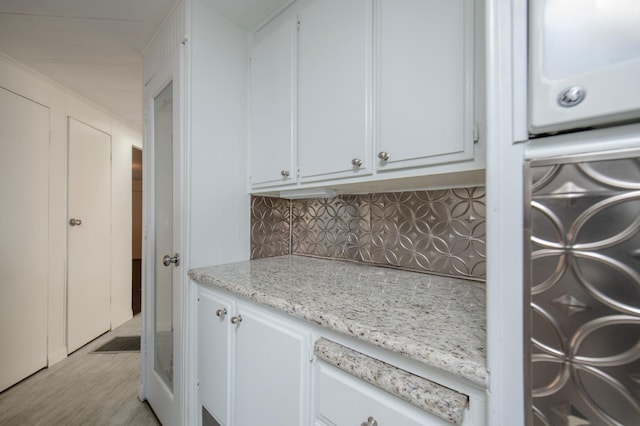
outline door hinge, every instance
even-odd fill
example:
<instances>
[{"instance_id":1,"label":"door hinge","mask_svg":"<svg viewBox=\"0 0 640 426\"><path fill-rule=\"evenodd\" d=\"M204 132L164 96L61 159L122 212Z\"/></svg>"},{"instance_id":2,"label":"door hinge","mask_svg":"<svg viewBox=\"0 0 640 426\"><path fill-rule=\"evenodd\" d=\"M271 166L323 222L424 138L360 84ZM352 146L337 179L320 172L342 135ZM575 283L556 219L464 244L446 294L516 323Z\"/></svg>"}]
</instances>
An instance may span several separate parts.
<instances>
[{"instance_id":1,"label":"door hinge","mask_svg":"<svg viewBox=\"0 0 640 426\"><path fill-rule=\"evenodd\" d=\"M298 18L296 25L297 25L297 29L300 29L300 21Z\"/></svg>"},{"instance_id":2,"label":"door hinge","mask_svg":"<svg viewBox=\"0 0 640 426\"><path fill-rule=\"evenodd\" d=\"M478 143L480 138L479 126L476 124L473 129L473 138L474 144Z\"/></svg>"}]
</instances>

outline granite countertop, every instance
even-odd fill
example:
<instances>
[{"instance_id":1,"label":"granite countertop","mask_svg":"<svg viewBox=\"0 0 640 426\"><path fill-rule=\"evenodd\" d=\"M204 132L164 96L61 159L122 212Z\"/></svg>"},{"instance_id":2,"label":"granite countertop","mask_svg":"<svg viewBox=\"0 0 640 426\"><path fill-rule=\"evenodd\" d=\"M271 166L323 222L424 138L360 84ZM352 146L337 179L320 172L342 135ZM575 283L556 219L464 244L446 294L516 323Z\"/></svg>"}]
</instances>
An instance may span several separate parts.
<instances>
[{"instance_id":1,"label":"granite countertop","mask_svg":"<svg viewBox=\"0 0 640 426\"><path fill-rule=\"evenodd\" d=\"M416 406L453 424L462 424L465 410L468 405L468 397L465 395L428 380L415 375L326 339L320 338L314 344L314 353L323 360Z\"/></svg>"},{"instance_id":2,"label":"granite countertop","mask_svg":"<svg viewBox=\"0 0 640 426\"><path fill-rule=\"evenodd\" d=\"M189 270L189 277L201 284L209 284L306 320L398 353L482 387L487 387L485 288L483 283L421 273L410 272L343 261L294 256L281 256Z\"/></svg>"}]
</instances>

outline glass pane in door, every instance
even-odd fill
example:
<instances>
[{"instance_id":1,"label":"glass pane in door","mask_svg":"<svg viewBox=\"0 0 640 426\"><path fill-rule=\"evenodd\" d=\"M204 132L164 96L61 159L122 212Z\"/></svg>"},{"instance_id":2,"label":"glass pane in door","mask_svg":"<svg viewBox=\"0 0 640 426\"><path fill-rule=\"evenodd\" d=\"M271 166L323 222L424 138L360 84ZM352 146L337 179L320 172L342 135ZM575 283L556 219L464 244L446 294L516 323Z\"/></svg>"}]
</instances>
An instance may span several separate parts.
<instances>
[{"instance_id":1,"label":"glass pane in door","mask_svg":"<svg viewBox=\"0 0 640 426\"><path fill-rule=\"evenodd\" d=\"M173 130L173 86L171 82L154 100L154 155L155 171L154 175L155 247L154 318L154 370L171 390L173 386L173 323L172 318L173 264L166 265L162 262L164 256L173 254L173 144L172 136Z\"/></svg>"}]
</instances>

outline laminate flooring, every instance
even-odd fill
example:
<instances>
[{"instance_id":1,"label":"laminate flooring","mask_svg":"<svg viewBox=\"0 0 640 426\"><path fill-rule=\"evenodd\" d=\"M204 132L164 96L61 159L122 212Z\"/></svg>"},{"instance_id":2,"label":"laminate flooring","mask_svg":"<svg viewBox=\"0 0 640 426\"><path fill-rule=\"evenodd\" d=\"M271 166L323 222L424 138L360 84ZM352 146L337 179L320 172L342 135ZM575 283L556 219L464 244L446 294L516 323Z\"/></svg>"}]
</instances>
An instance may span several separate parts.
<instances>
[{"instance_id":1,"label":"laminate flooring","mask_svg":"<svg viewBox=\"0 0 640 426\"><path fill-rule=\"evenodd\" d=\"M4 426L101 425L160 425L148 404L139 401L137 394L139 384L140 352L120 353L89 353L116 336L140 335L141 318L140 314L122 326L96 339L53 366L38 372L0 394L0 425Z\"/></svg>"}]
</instances>

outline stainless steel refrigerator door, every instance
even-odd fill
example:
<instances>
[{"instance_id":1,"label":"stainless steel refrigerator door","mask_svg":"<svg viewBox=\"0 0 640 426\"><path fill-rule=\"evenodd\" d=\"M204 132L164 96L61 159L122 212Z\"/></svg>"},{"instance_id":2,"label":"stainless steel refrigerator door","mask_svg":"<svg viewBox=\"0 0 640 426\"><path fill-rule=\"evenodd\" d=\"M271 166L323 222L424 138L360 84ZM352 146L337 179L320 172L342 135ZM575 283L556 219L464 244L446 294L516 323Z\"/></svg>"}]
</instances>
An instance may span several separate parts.
<instances>
[{"instance_id":1,"label":"stainless steel refrigerator door","mask_svg":"<svg viewBox=\"0 0 640 426\"><path fill-rule=\"evenodd\" d=\"M623 425L640 424L640 150L626 152L611 152L528 162L525 166L525 193L529 196L525 220L527 268L524 281L528 286L525 303L525 352L528 357L527 397L530 408L528 423L535 425Z\"/></svg>"}]
</instances>

